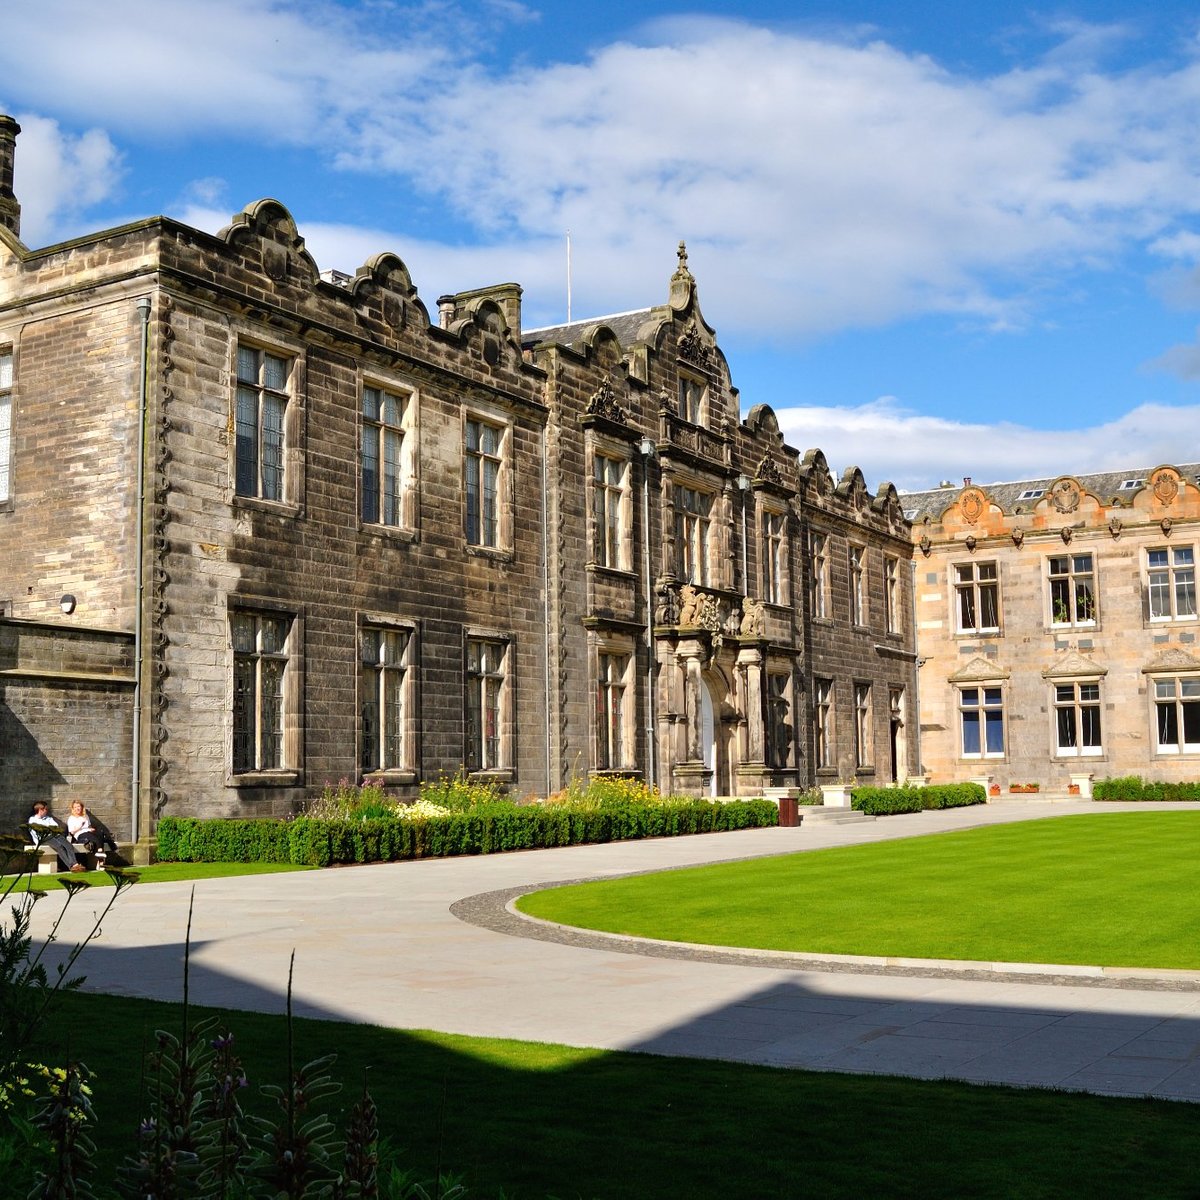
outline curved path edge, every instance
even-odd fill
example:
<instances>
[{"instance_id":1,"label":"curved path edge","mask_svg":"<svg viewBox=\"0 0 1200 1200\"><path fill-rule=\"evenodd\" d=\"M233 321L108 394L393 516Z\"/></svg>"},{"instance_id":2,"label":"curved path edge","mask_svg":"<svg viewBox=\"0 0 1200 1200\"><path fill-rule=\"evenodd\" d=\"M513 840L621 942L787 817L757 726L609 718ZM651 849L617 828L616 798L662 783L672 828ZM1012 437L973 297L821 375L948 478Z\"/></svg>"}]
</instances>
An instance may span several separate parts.
<instances>
[{"instance_id":1,"label":"curved path edge","mask_svg":"<svg viewBox=\"0 0 1200 1200\"><path fill-rule=\"evenodd\" d=\"M518 898L546 888L547 884L529 884L470 895L452 903L449 912L465 923L504 935L583 948L649 957L792 970L988 981L1001 977L1011 982L1200 993L1200 971L1059 964L1015 963L828 954L694 944L646 938L568 926L523 914L514 907ZM607 875L555 881L553 887L614 878Z\"/></svg>"}]
</instances>

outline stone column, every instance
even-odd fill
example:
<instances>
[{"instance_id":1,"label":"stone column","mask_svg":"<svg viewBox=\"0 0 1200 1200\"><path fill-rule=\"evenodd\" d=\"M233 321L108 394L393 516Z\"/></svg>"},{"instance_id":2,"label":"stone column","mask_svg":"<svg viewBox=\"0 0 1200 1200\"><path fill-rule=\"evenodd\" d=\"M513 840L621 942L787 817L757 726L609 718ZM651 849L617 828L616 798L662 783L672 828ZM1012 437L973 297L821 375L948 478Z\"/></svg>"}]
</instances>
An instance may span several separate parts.
<instances>
[{"instance_id":1,"label":"stone column","mask_svg":"<svg viewBox=\"0 0 1200 1200\"><path fill-rule=\"evenodd\" d=\"M0 223L18 237L20 233L20 206L16 199L13 188L15 153L15 141L22 128L11 116L0 115Z\"/></svg>"}]
</instances>

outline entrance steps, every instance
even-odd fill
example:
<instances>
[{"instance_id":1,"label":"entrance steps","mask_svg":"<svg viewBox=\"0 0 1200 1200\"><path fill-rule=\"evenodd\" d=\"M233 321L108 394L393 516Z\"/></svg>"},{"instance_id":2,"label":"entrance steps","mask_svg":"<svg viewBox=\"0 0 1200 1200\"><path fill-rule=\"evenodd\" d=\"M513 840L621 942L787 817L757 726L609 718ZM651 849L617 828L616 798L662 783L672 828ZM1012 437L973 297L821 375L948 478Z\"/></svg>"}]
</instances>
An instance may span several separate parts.
<instances>
[{"instance_id":1,"label":"entrance steps","mask_svg":"<svg viewBox=\"0 0 1200 1200\"><path fill-rule=\"evenodd\" d=\"M809 805L803 805L798 808L802 824L835 824L839 825L858 824L875 821L877 817L844 807Z\"/></svg>"},{"instance_id":2,"label":"entrance steps","mask_svg":"<svg viewBox=\"0 0 1200 1200\"><path fill-rule=\"evenodd\" d=\"M1036 793L1015 793L1003 792L998 795L989 795L987 801L989 805L1016 804L1038 804L1077 803L1087 798L1070 794L1064 789L1059 790L1042 790Z\"/></svg>"}]
</instances>

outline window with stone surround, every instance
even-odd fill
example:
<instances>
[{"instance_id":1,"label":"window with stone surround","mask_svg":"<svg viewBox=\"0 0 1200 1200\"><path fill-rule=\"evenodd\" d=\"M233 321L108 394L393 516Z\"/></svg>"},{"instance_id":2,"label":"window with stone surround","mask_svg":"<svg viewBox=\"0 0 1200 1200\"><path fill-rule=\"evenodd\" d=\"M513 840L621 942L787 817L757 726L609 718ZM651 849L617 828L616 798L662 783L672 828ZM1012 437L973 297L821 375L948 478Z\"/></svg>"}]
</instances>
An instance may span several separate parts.
<instances>
[{"instance_id":1,"label":"window with stone surround","mask_svg":"<svg viewBox=\"0 0 1200 1200\"><path fill-rule=\"evenodd\" d=\"M591 513L592 535L592 560L595 565L617 570L632 571L632 550L631 539L633 515L632 509L631 464L627 455L620 454L606 444L604 449L594 451L592 458L592 492Z\"/></svg>"},{"instance_id":2,"label":"window with stone surround","mask_svg":"<svg viewBox=\"0 0 1200 1200\"><path fill-rule=\"evenodd\" d=\"M1098 756L1102 754L1100 681L1096 680L1080 681L1058 681L1052 682L1056 754L1061 757Z\"/></svg>"},{"instance_id":3,"label":"window with stone surround","mask_svg":"<svg viewBox=\"0 0 1200 1200\"><path fill-rule=\"evenodd\" d=\"M790 673L780 672L769 672L766 677L767 687L767 741L766 750L768 765L777 769L788 768L792 763L794 743L794 724L791 718L792 702L792 678Z\"/></svg>"},{"instance_id":4,"label":"window with stone surround","mask_svg":"<svg viewBox=\"0 0 1200 1200\"><path fill-rule=\"evenodd\" d=\"M464 463L465 533L468 546L491 550L511 547L511 518L508 500L510 489L510 453L511 430L509 425L471 414L466 420L464 431Z\"/></svg>"},{"instance_id":5,"label":"window with stone surround","mask_svg":"<svg viewBox=\"0 0 1200 1200\"><path fill-rule=\"evenodd\" d=\"M764 506L760 509L760 544L762 559L762 597L768 604L782 605L789 603L790 591L788 569L787 516L784 511Z\"/></svg>"},{"instance_id":6,"label":"window with stone surround","mask_svg":"<svg viewBox=\"0 0 1200 1200\"><path fill-rule=\"evenodd\" d=\"M233 656L232 744L231 773L235 776L284 770L298 765L289 751L287 727L296 692L291 664L290 642L295 619L283 613L237 610L229 616Z\"/></svg>"},{"instance_id":7,"label":"window with stone surround","mask_svg":"<svg viewBox=\"0 0 1200 1200\"><path fill-rule=\"evenodd\" d=\"M885 609L886 627L888 633L901 633L902 593L900 559L889 555L884 558Z\"/></svg>"},{"instance_id":8,"label":"window with stone surround","mask_svg":"<svg viewBox=\"0 0 1200 1200\"><path fill-rule=\"evenodd\" d=\"M872 704L872 686L868 683L859 682L854 684L855 720L855 744L856 766L860 768L870 768L873 764L874 738Z\"/></svg>"},{"instance_id":9,"label":"window with stone surround","mask_svg":"<svg viewBox=\"0 0 1200 1200\"><path fill-rule=\"evenodd\" d=\"M852 624L860 626L868 624L866 547L850 545L849 551L850 620Z\"/></svg>"},{"instance_id":10,"label":"window with stone surround","mask_svg":"<svg viewBox=\"0 0 1200 1200\"><path fill-rule=\"evenodd\" d=\"M678 416L686 421L698 425L703 424L707 416L707 386L701 378L681 372L678 378Z\"/></svg>"},{"instance_id":11,"label":"window with stone surround","mask_svg":"<svg viewBox=\"0 0 1200 1200\"><path fill-rule=\"evenodd\" d=\"M812 617L825 618L829 615L830 574L829 539L826 533L813 531L810 536L811 578L811 605Z\"/></svg>"},{"instance_id":12,"label":"window with stone surround","mask_svg":"<svg viewBox=\"0 0 1200 1200\"><path fill-rule=\"evenodd\" d=\"M412 528L415 523L413 496L414 489L415 439L412 427L416 399L410 394L364 383L362 390L360 456L360 497L362 522L396 528Z\"/></svg>"},{"instance_id":13,"label":"window with stone surround","mask_svg":"<svg viewBox=\"0 0 1200 1200\"><path fill-rule=\"evenodd\" d=\"M999 610L998 571L996 562L972 562L953 565L955 585L958 633L999 632Z\"/></svg>"},{"instance_id":14,"label":"window with stone surround","mask_svg":"<svg viewBox=\"0 0 1200 1200\"><path fill-rule=\"evenodd\" d=\"M1050 607L1050 621L1051 625L1090 626L1096 623L1096 600L1094 559L1091 553L1052 555L1048 560L1048 572Z\"/></svg>"},{"instance_id":15,"label":"window with stone surround","mask_svg":"<svg viewBox=\"0 0 1200 1200\"><path fill-rule=\"evenodd\" d=\"M834 736L833 681L828 679L815 679L814 684L814 765L819 769L832 769L835 765Z\"/></svg>"},{"instance_id":16,"label":"window with stone surround","mask_svg":"<svg viewBox=\"0 0 1200 1200\"><path fill-rule=\"evenodd\" d=\"M13 356L11 347L0 348L0 505L8 501L12 498L12 413L13 363Z\"/></svg>"},{"instance_id":17,"label":"window with stone surround","mask_svg":"<svg viewBox=\"0 0 1200 1200\"><path fill-rule=\"evenodd\" d=\"M359 632L360 772L365 776L383 772L409 771L415 768L413 725L415 709L413 693L417 673L411 668L415 633L411 628L363 623Z\"/></svg>"},{"instance_id":18,"label":"window with stone surround","mask_svg":"<svg viewBox=\"0 0 1200 1200\"><path fill-rule=\"evenodd\" d=\"M504 771L512 768L512 736L510 667L510 641L500 637L471 635L466 642L465 750L464 761L469 772Z\"/></svg>"},{"instance_id":19,"label":"window with stone surround","mask_svg":"<svg viewBox=\"0 0 1200 1200\"><path fill-rule=\"evenodd\" d=\"M1153 679L1157 754L1200 754L1200 677L1194 676L1175 677L1161 677Z\"/></svg>"},{"instance_id":20,"label":"window with stone surround","mask_svg":"<svg viewBox=\"0 0 1200 1200\"><path fill-rule=\"evenodd\" d=\"M1196 603L1195 562L1194 547L1188 546L1156 547L1147 549L1147 580L1148 610L1151 621L1165 621L1195 618L1197 614Z\"/></svg>"},{"instance_id":21,"label":"window with stone surround","mask_svg":"<svg viewBox=\"0 0 1200 1200\"><path fill-rule=\"evenodd\" d=\"M676 553L676 573L681 582L707 587L712 581L712 551L714 494L678 483L674 489L674 510Z\"/></svg>"},{"instance_id":22,"label":"window with stone surround","mask_svg":"<svg viewBox=\"0 0 1200 1200\"><path fill-rule=\"evenodd\" d=\"M240 342L237 348L236 370L237 378L235 424L235 492L240 496L281 502L289 498L286 477L287 429L292 386L293 360L287 356Z\"/></svg>"},{"instance_id":23,"label":"window with stone surround","mask_svg":"<svg viewBox=\"0 0 1200 1200\"><path fill-rule=\"evenodd\" d=\"M632 642L627 639L606 639L598 647L596 655L595 731L596 757L595 762L598 770L617 770L634 766L634 691L631 672L634 659Z\"/></svg>"},{"instance_id":24,"label":"window with stone surround","mask_svg":"<svg viewBox=\"0 0 1200 1200\"><path fill-rule=\"evenodd\" d=\"M961 753L963 758L1000 758L1004 756L1004 705L1003 688L997 684L981 686L963 686L958 689L958 704L961 735Z\"/></svg>"}]
</instances>

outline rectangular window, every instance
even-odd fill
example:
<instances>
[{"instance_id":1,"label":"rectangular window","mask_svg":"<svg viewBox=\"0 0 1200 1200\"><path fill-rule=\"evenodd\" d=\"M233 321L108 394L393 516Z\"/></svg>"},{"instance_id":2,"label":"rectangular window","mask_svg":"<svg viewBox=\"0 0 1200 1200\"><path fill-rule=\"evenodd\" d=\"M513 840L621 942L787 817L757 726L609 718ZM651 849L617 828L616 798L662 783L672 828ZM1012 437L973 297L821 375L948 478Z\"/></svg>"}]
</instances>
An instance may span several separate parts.
<instances>
[{"instance_id":1,"label":"rectangular window","mask_svg":"<svg viewBox=\"0 0 1200 1200\"><path fill-rule=\"evenodd\" d=\"M237 350L236 439L235 491L238 495L280 501L284 499L285 418L288 404L291 363L289 359L251 346L239 345Z\"/></svg>"},{"instance_id":2,"label":"rectangular window","mask_svg":"<svg viewBox=\"0 0 1200 1200\"><path fill-rule=\"evenodd\" d=\"M1004 757L1004 720L1002 687L998 686L963 687L959 692L959 704L961 724L962 756L966 758Z\"/></svg>"},{"instance_id":3,"label":"rectangular window","mask_svg":"<svg viewBox=\"0 0 1200 1200\"><path fill-rule=\"evenodd\" d=\"M1094 624L1096 619L1096 600L1093 557L1090 553L1052 556L1048 561L1051 613L1051 623L1055 625L1069 625Z\"/></svg>"},{"instance_id":4,"label":"rectangular window","mask_svg":"<svg viewBox=\"0 0 1200 1200\"><path fill-rule=\"evenodd\" d=\"M387 627L365 626L360 630L360 767L364 776L374 772L409 768L412 764L406 739L407 701L411 631Z\"/></svg>"},{"instance_id":5,"label":"rectangular window","mask_svg":"<svg viewBox=\"0 0 1200 1200\"><path fill-rule=\"evenodd\" d=\"M508 765L508 751L504 728L504 703L506 695L508 643L501 640L472 638L467 643L466 684L466 736L465 763L469 771L502 769Z\"/></svg>"},{"instance_id":6,"label":"rectangular window","mask_svg":"<svg viewBox=\"0 0 1200 1200\"><path fill-rule=\"evenodd\" d=\"M364 386L362 390L361 423L361 515L364 523L397 527L412 524L407 514L407 493L411 485L412 446L409 431L411 399L373 386Z\"/></svg>"},{"instance_id":7,"label":"rectangular window","mask_svg":"<svg viewBox=\"0 0 1200 1200\"><path fill-rule=\"evenodd\" d=\"M468 544L489 548L499 548L501 544L501 493L505 435L505 429L476 419L467 419L465 433L464 484L466 503L465 531Z\"/></svg>"},{"instance_id":8,"label":"rectangular window","mask_svg":"<svg viewBox=\"0 0 1200 1200\"><path fill-rule=\"evenodd\" d=\"M861 768L870 767L873 763L873 747L872 692L871 685L866 683L856 683L854 691L855 697L855 735L856 765Z\"/></svg>"},{"instance_id":9,"label":"rectangular window","mask_svg":"<svg viewBox=\"0 0 1200 1200\"><path fill-rule=\"evenodd\" d=\"M884 559L885 569L885 593L886 625L887 631L891 633L900 632L901 608L900 559L888 556Z\"/></svg>"},{"instance_id":10,"label":"rectangular window","mask_svg":"<svg viewBox=\"0 0 1200 1200\"><path fill-rule=\"evenodd\" d=\"M1054 705L1057 755L1062 756L1094 756L1102 754L1100 687L1098 682L1054 684Z\"/></svg>"},{"instance_id":11,"label":"rectangular window","mask_svg":"<svg viewBox=\"0 0 1200 1200\"><path fill-rule=\"evenodd\" d=\"M283 749L284 707L284 685L289 661L288 646L291 618L281 615L235 611L230 618L234 660L232 774L279 769L285 766Z\"/></svg>"},{"instance_id":12,"label":"rectangular window","mask_svg":"<svg viewBox=\"0 0 1200 1200\"><path fill-rule=\"evenodd\" d=\"M955 583L959 632L999 632L999 611L997 566L995 562L980 562L954 565Z\"/></svg>"},{"instance_id":13,"label":"rectangular window","mask_svg":"<svg viewBox=\"0 0 1200 1200\"><path fill-rule=\"evenodd\" d=\"M11 470L13 357L11 350L0 351L0 504L8 501L12 494Z\"/></svg>"},{"instance_id":14,"label":"rectangular window","mask_svg":"<svg viewBox=\"0 0 1200 1200\"><path fill-rule=\"evenodd\" d=\"M682 374L679 378L679 396L678 415L684 420L694 424L701 424L704 416L705 384L699 380Z\"/></svg>"},{"instance_id":15,"label":"rectangular window","mask_svg":"<svg viewBox=\"0 0 1200 1200\"><path fill-rule=\"evenodd\" d=\"M681 581L702 586L709 584L709 544L713 495L678 484L675 489L676 571Z\"/></svg>"},{"instance_id":16,"label":"rectangular window","mask_svg":"<svg viewBox=\"0 0 1200 1200\"><path fill-rule=\"evenodd\" d=\"M598 655L598 676L596 696L597 767L602 770L618 769L629 765L629 749L626 728L628 712L627 707L627 679L631 656L603 652Z\"/></svg>"},{"instance_id":17,"label":"rectangular window","mask_svg":"<svg viewBox=\"0 0 1200 1200\"><path fill-rule=\"evenodd\" d=\"M810 541L811 565L812 616L822 619L828 615L828 600L830 587L829 570L828 536L824 533L812 532Z\"/></svg>"},{"instance_id":18,"label":"rectangular window","mask_svg":"<svg viewBox=\"0 0 1200 1200\"><path fill-rule=\"evenodd\" d=\"M834 767L833 729L833 680L816 679L814 683L814 703L815 767L820 768L830 768Z\"/></svg>"},{"instance_id":19,"label":"rectangular window","mask_svg":"<svg viewBox=\"0 0 1200 1200\"><path fill-rule=\"evenodd\" d=\"M1194 549L1188 546L1152 548L1148 550L1148 590L1150 620L1166 620L1196 617L1196 603Z\"/></svg>"},{"instance_id":20,"label":"rectangular window","mask_svg":"<svg viewBox=\"0 0 1200 1200\"><path fill-rule=\"evenodd\" d=\"M850 620L853 625L865 625L867 621L867 609L865 551L864 547L850 546L849 553L850 592Z\"/></svg>"},{"instance_id":21,"label":"rectangular window","mask_svg":"<svg viewBox=\"0 0 1200 1200\"><path fill-rule=\"evenodd\" d=\"M1157 736L1157 749L1159 753L1200 753L1200 677L1161 678L1154 681Z\"/></svg>"},{"instance_id":22,"label":"rectangular window","mask_svg":"<svg viewBox=\"0 0 1200 1200\"><path fill-rule=\"evenodd\" d=\"M762 514L762 530L761 543L763 559L763 599L768 603L782 605L788 603L786 517L784 513L764 510Z\"/></svg>"},{"instance_id":23,"label":"rectangular window","mask_svg":"<svg viewBox=\"0 0 1200 1200\"><path fill-rule=\"evenodd\" d=\"M615 569L630 569L630 551L628 543L628 532L630 521L628 484L629 464L597 453L593 459L593 560L598 565Z\"/></svg>"},{"instance_id":24,"label":"rectangular window","mask_svg":"<svg viewBox=\"0 0 1200 1200\"><path fill-rule=\"evenodd\" d=\"M794 734L790 719L791 701L791 675L780 673L770 673L767 677L768 726L767 731L767 749L768 765L777 769L786 768L791 764Z\"/></svg>"}]
</instances>

